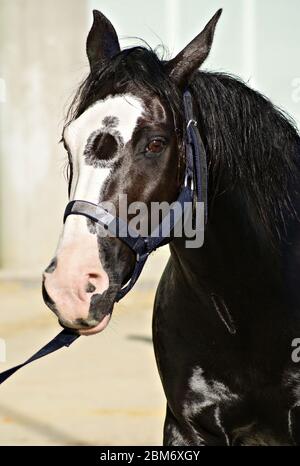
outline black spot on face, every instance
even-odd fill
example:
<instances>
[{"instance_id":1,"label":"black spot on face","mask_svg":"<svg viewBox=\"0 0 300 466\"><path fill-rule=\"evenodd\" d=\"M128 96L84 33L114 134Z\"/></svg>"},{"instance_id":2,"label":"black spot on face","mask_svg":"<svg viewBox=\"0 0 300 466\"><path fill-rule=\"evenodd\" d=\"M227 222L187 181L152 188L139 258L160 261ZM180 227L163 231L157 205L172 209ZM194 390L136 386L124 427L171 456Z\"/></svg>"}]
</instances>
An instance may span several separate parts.
<instances>
[{"instance_id":1,"label":"black spot on face","mask_svg":"<svg viewBox=\"0 0 300 466\"><path fill-rule=\"evenodd\" d=\"M86 219L87 221L87 225L88 229L91 234L96 234L97 232L96 223L88 218Z\"/></svg>"},{"instance_id":2,"label":"black spot on face","mask_svg":"<svg viewBox=\"0 0 300 466\"><path fill-rule=\"evenodd\" d=\"M84 157L87 164L92 166L96 168L99 167L108 167L116 155L118 150L118 143L115 137L109 133L99 130L92 133L89 137L84 152Z\"/></svg>"},{"instance_id":3,"label":"black spot on face","mask_svg":"<svg viewBox=\"0 0 300 466\"><path fill-rule=\"evenodd\" d=\"M95 291L96 289L96 288L93 284L89 282L86 287L86 291L87 293L91 293Z\"/></svg>"},{"instance_id":4,"label":"black spot on face","mask_svg":"<svg viewBox=\"0 0 300 466\"><path fill-rule=\"evenodd\" d=\"M115 116L107 116L103 119L102 124L105 129L112 129L117 127L119 123L119 119Z\"/></svg>"}]
</instances>

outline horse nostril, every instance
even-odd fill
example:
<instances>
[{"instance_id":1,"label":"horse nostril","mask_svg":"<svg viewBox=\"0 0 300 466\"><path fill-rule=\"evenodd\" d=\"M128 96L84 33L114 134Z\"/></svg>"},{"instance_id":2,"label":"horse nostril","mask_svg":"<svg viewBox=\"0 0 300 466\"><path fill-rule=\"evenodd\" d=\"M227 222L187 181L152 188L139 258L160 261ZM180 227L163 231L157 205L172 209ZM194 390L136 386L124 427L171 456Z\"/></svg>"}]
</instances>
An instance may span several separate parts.
<instances>
[{"instance_id":1,"label":"horse nostril","mask_svg":"<svg viewBox=\"0 0 300 466\"><path fill-rule=\"evenodd\" d=\"M52 259L52 260L46 269L45 268L45 273L50 273L54 272L55 268L56 270L57 264L57 259L56 257Z\"/></svg>"},{"instance_id":2,"label":"horse nostril","mask_svg":"<svg viewBox=\"0 0 300 466\"><path fill-rule=\"evenodd\" d=\"M90 294L92 293L101 291L106 280L105 279L105 274L101 271L90 271L90 272L86 274L84 278L85 282L83 282L84 286L84 290L85 294Z\"/></svg>"},{"instance_id":3,"label":"horse nostril","mask_svg":"<svg viewBox=\"0 0 300 466\"><path fill-rule=\"evenodd\" d=\"M89 282L88 283L85 289L85 290L87 293L91 293L95 291L96 290L96 286Z\"/></svg>"}]
</instances>

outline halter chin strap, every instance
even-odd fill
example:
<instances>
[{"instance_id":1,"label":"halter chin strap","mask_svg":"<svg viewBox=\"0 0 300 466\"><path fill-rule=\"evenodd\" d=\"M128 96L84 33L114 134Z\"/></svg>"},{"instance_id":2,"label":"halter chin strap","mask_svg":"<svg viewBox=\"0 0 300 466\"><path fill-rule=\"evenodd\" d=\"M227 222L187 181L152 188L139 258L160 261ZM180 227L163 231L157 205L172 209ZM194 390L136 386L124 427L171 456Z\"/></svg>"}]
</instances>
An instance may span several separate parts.
<instances>
[{"instance_id":1,"label":"halter chin strap","mask_svg":"<svg viewBox=\"0 0 300 466\"><path fill-rule=\"evenodd\" d=\"M62 348L63 347L67 347L71 345L80 335L71 330L64 329L53 339L31 357L24 362L7 370L0 373L0 385L7 379L20 369L30 363L45 356Z\"/></svg>"},{"instance_id":2,"label":"halter chin strap","mask_svg":"<svg viewBox=\"0 0 300 466\"><path fill-rule=\"evenodd\" d=\"M171 233L178 221L190 214L192 208L192 204L194 197L199 202L204 202L205 221L207 218L207 169L205 149L199 133L197 123L193 112L192 97L188 89L184 94L183 99L186 124L186 139L185 143L186 157L186 165L185 170L184 185L175 203L170 206L169 213L164 217L162 221L150 235L146 237L141 236L135 229L133 229L122 219L109 213L101 204L96 204L83 200L74 200L68 203L64 215L64 223L69 215L82 215L100 225L113 236L118 238L128 246L134 253L136 258L134 269L129 281L124 285L118 293L115 300L117 302L125 296L132 288L140 275L150 253L171 241Z\"/></svg>"},{"instance_id":3,"label":"halter chin strap","mask_svg":"<svg viewBox=\"0 0 300 466\"><path fill-rule=\"evenodd\" d=\"M116 217L111 214L100 205L97 205L87 201L77 200L71 201L67 206L64 216L64 220L70 215L83 215L101 226L113 236L118 238L128 246L134 253L136 258L133 272L128 283L124 285L118 293L115 300L117 302L125 296L129 292L136 282L145 264L150 253L162 246L168 243L171 239L170 234L179 220L184 216L186 217L191 209L191 205L193 198L192 191L188 186L184 186L177 200L177 202L171 205L169 212L155 230L151 232L151 236L142 237L137 231L133 229L123 220L119 217Z\"/></svg>"}]
</instances>

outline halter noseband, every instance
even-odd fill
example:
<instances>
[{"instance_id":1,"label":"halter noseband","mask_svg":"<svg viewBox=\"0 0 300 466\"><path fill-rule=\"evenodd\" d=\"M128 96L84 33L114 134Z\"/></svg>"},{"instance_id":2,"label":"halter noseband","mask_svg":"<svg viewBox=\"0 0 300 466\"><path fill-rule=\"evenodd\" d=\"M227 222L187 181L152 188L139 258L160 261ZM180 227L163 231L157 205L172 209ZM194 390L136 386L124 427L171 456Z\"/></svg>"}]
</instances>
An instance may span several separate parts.
<instances>
[{"instance_id":1,"label":"halter noseband","mask_svg":"<svg viewBox=\"0 0 300 466\"><path fill-rule=\"evenodd\" d=\"M117 302L125 296L132 288L140 275L150 253L171 241L171 233L179 219L188 213L191 208L192 203L195 195L198 202L204 202L205 221L207 218L207 167L205 149L198 130L197 122L193 113L192 96L188 90L184 92L183 99L186 129L185 140L185 145L186 161L184 183L176 202L172 204L168 213L154 231L153 230L149 236L143 237L137 231L133 229L122 219L109 213L101 204L96 204L83 200L74 200L68 203L65 210L63 222L65 222L69 215L82 215L100 225L113 236L118 238L128 246L134 253L136 258L134 268L129 281L124 285L118 293L115 300ZM176 204L182 208L175 208Z\"/></svg>"}]
</instances>

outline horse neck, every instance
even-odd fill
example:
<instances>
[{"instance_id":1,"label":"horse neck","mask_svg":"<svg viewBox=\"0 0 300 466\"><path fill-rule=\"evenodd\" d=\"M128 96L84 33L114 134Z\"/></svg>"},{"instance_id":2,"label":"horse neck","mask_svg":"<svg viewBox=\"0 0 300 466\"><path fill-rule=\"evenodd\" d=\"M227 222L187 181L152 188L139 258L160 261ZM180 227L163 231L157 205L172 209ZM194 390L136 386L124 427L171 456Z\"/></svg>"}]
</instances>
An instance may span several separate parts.
<instances>
[{"instance_id":1,"label":"horse neck","mask_svg":"<svg viewBox=\"0 0 300 466\"><path fill-rule=\"evenodd\" d=\"M185 248L185 239L176 238L171 246L172 262L175 268L190 289L191 294L202 286L213 292L217 289L221 294L268 295L287 294L286 290L291 286L297 289L292 271L300 267L300 198L297 193L300 180L300 141L297 132L286 117L276 110L269 101L243 84L228 76L208 73L199 73L191 84L194 97L194 109L201 135L206 146L209 171L209 196L208 223L206 228L204 245L199 249Z\"/></svg>"},{"instance_id":2,"label":"horse neck","mask_svg":"<svg viewBox=\"0 0 300 466\"><path fill-rule=\"evenodd\" d=\"M205 292L221 296L228 301L236 300L237 305L244 300L249 303L256 299L258 309L260 300L265 307L267 302L272 302L274 307L287 299L295 304L300 305L297 280L300 263L300 233L299 222L296 217L292 220L286 222L288 231L280 238L274 239L255 219L255 214L246 209L239 191L233 190L229 193L225 193L216 200L209 214L209 220L206 228L203 247L197 248L186 248L186 238L175 238L171 246L171 258L174 269L181 281L189 291L190 296ZM300 219L300 201L295 202Z\"/></svg>"}]
</instances>

